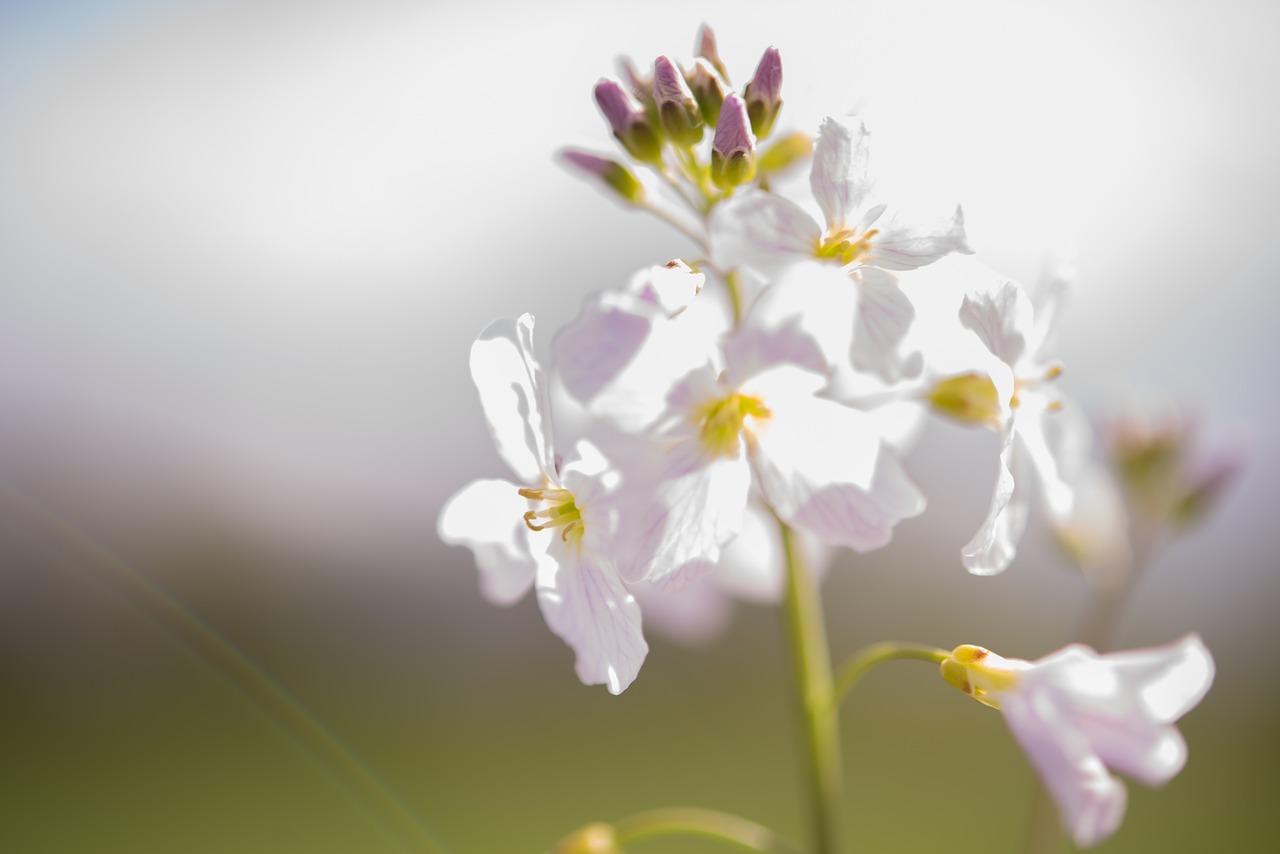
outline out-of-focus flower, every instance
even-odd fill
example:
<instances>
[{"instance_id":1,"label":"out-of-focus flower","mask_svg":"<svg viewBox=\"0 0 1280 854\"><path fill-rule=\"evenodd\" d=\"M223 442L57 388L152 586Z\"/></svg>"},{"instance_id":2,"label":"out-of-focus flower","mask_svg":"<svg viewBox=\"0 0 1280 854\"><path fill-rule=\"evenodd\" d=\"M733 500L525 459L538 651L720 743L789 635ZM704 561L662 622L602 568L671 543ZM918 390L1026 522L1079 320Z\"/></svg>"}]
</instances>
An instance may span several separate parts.
<instances>
[{"instance_id":1,"label":"out-of-focus flower","mask_svg":"<svg viewBox=\"0 0 1280 854\"><path fill-rule=\"evenodd\" d=\"M497 450L519 481L476 480L449 499L438 518L438 533L444 542L471 547L481 574L482 592L495 604L512 604L535 585L539 606L550 628L576 652L576 674L586 684L604 684L617 695L633 681L647 653L639 608L619 577L613 540L628 513L617 474L593 444L579 441L565 462L556 459L548 413L546 385L532 352L532 316L494 320L473 344L469 365Z\"/></svg>"},{"instance_id":2,"label":"out-of-focus flower","mask_svg":"<svg viewBox=\"0 0 1280 854\"><path fill-rule=\"evenodd\" d=\"M1165 647L1100 655L1083 645L1072 645L1035 662L1003 658L980 647L965 645L956 648L940 667L945 680L978 701L1001 710L1014 737L1025 752L1056 802L1065 829L1080 847L1095 846L1110 837L1120 825L1128 799L1124 786L1107 769L1114 769L1149 786L1162 786L1181 770L1187 759L1186 743L1173 724L1204 697L1214 678L1214 662L1198 635L1193 634Z\"/></svg>"}]
</instances>

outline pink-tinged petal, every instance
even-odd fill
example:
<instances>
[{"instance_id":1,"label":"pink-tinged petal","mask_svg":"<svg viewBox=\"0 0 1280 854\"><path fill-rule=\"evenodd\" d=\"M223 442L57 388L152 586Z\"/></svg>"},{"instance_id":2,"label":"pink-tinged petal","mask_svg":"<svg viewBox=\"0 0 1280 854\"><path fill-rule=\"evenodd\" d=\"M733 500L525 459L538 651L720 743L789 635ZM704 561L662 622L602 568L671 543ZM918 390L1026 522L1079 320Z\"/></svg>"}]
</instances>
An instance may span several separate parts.
<instances>
[{"instance_id":1,"label":"pink-tinged petal","mask_svg":"<svg viewBox=\"0 0 1280 854\"><path fill-rule=\"evenodd\" d=\"M923 358L918 352L906 355L902 354L902 347L916 315L912 303L902 291L894 274L873 268L861 268L854 272L857 301L850 355L854 367L869 372L890 383L918 374L923 368Z\"/></svg>"},{"instance_id":2,"label":"pink-tinged petal","mask_svg":"<svg viewBox=\"0 0 1280 854\"><path fill-rule=\"evenodd\" d=\"M1215 666L1211 655L1198 634L1189 634L1172 645L1144 650L1110 654L1104 657L1115 669L1122 684L1141 685L1138 695L1146 714L1157 723L1172 723L1198 704L1211 687L1215 673Z\"/></svg>"},{"instance_id":3,"label":"pink-tinged petal","mask_svg":"<svg viewBox=\"0 0 1280 854\"><path fill-rule=\"evenodd\" d=\"M828 232L834 232L856 225L870 205L873 183L868 169L869 149L869 133L861 121L828 117L822 122L815 142L810 177L811 189L825 216Z\"/></svg>"},{"instance_id":4,"label":"pink-tinged petal","mask_svg":"<svg viewBox=\"0 0 1280 854\"><path fill-rule=\"evenodd\" d=\"M748 502L741 532L722 552L720 565L710 579L719 588L737 599L764 605L777 604L782 601L785 587L785 558L777 521L758 498ZM830 564L831 551L816 538L801 530L795 530L795 542L818 579L825 576Z\"/></svg>"},{"instance_id":5,"label":"pink-tinged petal","mask_svg":"<svg viewBox=\"0 0 1280 854\"><path fill-rule=\"evenodd\" d=\"M912 223L895 216L877 221L878 232L871 240L871 251L865 261L868 265L899 271L915 269L932 263L950 253L973 254L966 239L962 209L958 206L952 218L936 223Z\"/></svg>"},{"instance_id":6,"label":"pink-tinged petal","mask_svg":"<svg viewBox=\"0 0 1280 854\"><path fill-rule=\"evenodd\" d=\"M752 383L743 390L755 394L758 389L773 415L756 434L757 446L753 459L764 495L780 517L831 545L845 546L864 553L889 543L896 523L924 511L925 500L896 459L885 449L868 415L835 402L802 395L769 394L765 382ZM782 369L760 379L771 383L795 372Z\"/></svg>"},{"instance_id":7,"label":"pink-tinged petal","mask_svg":"<svg viewBox=\"0 0 1280 854\"><path fill-rule=\"evenodd\" d=\"M624 525L631 532L622 573L628 581L647 580L665 593L674 592L714 569L720 560L722 548L739 533L750 488L751 472L746 457L708 459L696 441L685 441L668 450L648 478L634 479L626 492L642 504Z\"/></svg>"},{"instance_id":8,"label":"pink-tinged petal","mask_svg":"<svg viewBox=\"0 0 1280 854\"><path fill-rule=\"evenodd\" d=\"M641 629L641 613L638 605L608 562L590 551L563 542L556 538L537 572L536 589L539 606L549 627L575 651L575 670L580 680L586 685L605 684L611 694L619 694L633 681L648 651Z\"/></svg>"},{"instance_id":9,"label":"pink-tinged petal","mask_svg":"<svg viewBox=\"0 0 1280 854\"><path fill-rule=\"evenodd\" d=\"M714 256L718 265L726 270L747 265L769 278L790 265L813 258L821 233L821 227L803 208L777 195L758 192L746 192L718 206L712 217L709 230Z\"/></svg>"},{"instance_id":10,"label":"pink-tinged petal","mask_svg":"<svg viewBox=\"0 0 1280 854\"><path fill-rule=\"evenodd\" d=\"M451 545L462 545L472 549L480 575L480 586L485 597L495 604L507 606L522 598L532 585L537 565L537 556L522 515L529 509L529 502L519 495L517 485L499 480L477 480L458 492L446 502L438 519L437 531L441 540Z\"/></svg>"},{"instance_id":11,"label":"pink-tinged petal","mask_svg":"<svg viewBox=\"0 0 1280 854\"><path fill-rule=\"evenodd\" d=\"M517 318L501 318L490 323L470 349L470 369L498 452L523 484L534 485L555 477L554 452L547 415L549 411L545 381L533 355L532 334L534 322L532 315L525 314Z\"/></svg>"},{"instance_id":12,"label":"pink-tinged petal","mask_svg":"<svg viewBox=\"0 0 1280 854\"><path fill-rule=\"evenodd\" d=\"M1031 692L1012 692L1000 698L1000 707L1012 734L1028 757L1057 804L1064 827L1079 847L1092 847L1109 838L1120 826L1127 804L1127 794L1122 784L1108 773L1101 759L1093 753L1083 733L1079 732L1047 695Z\"/></svg>"},{"instance_id":13,"label":"pink-tinged petal","mask_svg":"<svg viewBox=\"0 0 1280 854\"><path fill-rule=\"evenodd\" d=\"M628 132L633 117L639 108L617 80L603 77L595 86L594 95L598 106L615 134L622 136Z\"/></svg>"},{"instance_id":14,"label":"pink-tinged petal","mask_svg":"<svg viewBox=\"0 0 1280 854\"><path fill-rule=\"evenodd\" d=\"M645 582L632 587L632 592L640 606L646 630L658 632L683 645L697 647L706 646L721 636L727 628L732 615L733 604L729 596L715 585L711 576L696 581L672 595L661 592Z\"/></svg>"},{"instance_id":15,"label":"pink-tinged petal","mask_svg":"<svg viewBox=\"0 0 1280 854\"><path fill-rule=\"evenodd\" d=\"M669 317L673 317L688 308L705 284L705 275L694 271L681 260L674 260L662 266L654 266L635 274L628 286L628 291L653 304Z\"/></svg>"},{"instance_id":16,"label":"pink-tinged petal","mask_svg":"<svg viewBox=\"0 0 1280 854\"><path fill-rule=\"evenodd\" d=\"M1046 420L1058 418L1058 414L1049 409L1049 400L1038 394L1029 394L1024 397L1016 417L1018 439L1022 443L1035 474L1046 510L1052 520L1066 519L1071 515L1075 499L1073 487L1063 477L1057 454L1049 445L1046 430Z\"/></svg>"},{"instance_id":17,"label":"pink-tinged petal","mask_svg":"<svg viewBox=\"0 0 1280 854\"><path fill-rule=\"evenodd\" d=\"M1187 759L1187 746L1181 734L1172 726L1154 727L1147 721L1119 718L1101 718L1097 720L1081 718L1079 725L1086 734L1093 749L1108 768L1118 771L1148 786L1155 787L1166 785L1184 767Z\"/></svg>"},{"instance_id":18,"label":"pink-tinged petal","mask_svg":"<svg viewBox=\"0 0 1280 854\"><path fill-rule=\"evenodd\" d=\"M962 561L967 570L976 575L995 575L1006 569L1016 555L1017 546L1026 524L1030 499L1029 466L1021 447L1011 432L1007 432L1001 453L998 477L987 517L976 534L962 549Z\"/></svg>"},{"instance_id":19,"label":"pink-tinged petal","mask_svg":"<svg viewBox=\"0 0 1280 854\"><path fill-rule=\"evenodd\" d=\"M1033 331L1033 311L1031 303L1023 288L1011 279L981 286L965 296L960 311L961 324L973 331L992 354L1008 365L1015 366L1026 353L1028 337Z\"/></svg>"},{"instance_id":20,"label":"pink-tinged petal","mask_svg":"<svg viewBox=\"0 0 1280 854\"><path fill-rule=\"evenodd\" d=\"M585 299L580 315L558 333L552 344L557 374L567 392L596 416L627 432L639 432L651 426L666 411L666 400L674 385L685 375L708 362L714 342L702 341L693 328L667 318L659 306L630 293L604 292Z\"/></svg>"},{"instance_id":21,"label":"pink-tinged petal","mask_svg":"<svg viewBox=\"0 0 1280 854\"><path fill-rule=\"evenodd\" d=\"M741 326L725 344L726 361L730 369L730 384L736 384L749 377L781 364L797 366L826 376L848 360L856 305L858 298L856 284L839 267L814 262L799 264L788 269L782 277L760 294Z\"/></svg>"}]
</instances>

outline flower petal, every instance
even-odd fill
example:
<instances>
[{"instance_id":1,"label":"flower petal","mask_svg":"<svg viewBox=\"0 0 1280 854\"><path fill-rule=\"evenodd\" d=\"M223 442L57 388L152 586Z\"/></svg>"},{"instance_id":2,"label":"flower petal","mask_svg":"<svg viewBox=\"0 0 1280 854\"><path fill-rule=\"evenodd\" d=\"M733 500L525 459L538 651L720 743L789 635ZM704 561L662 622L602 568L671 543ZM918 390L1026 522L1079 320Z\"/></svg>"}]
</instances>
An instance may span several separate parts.
<instances>
[{"instance_id":1,"label":"flower petal","mask_svg":"<svg viewBox=\"0 0 1280 854\"><path fill-rule=\"evenodd\" d=\"M918 373L923 369L923 357L917 352L905 357L901 351L915 316L914 307L899 286L897 278L890 273L871 267L855 270L857 302L850 354L853 365L858 369L870 372L890 383Z\"/></svg>"},{"instance_id":2,"label":"flower petal","mask_svg":"<svg viewBox=\"0 0 1280 854\"><path fill-rule=\"evenodd\" d=\"M711 220L710 233L714 257L719 267L729 270L747 264L769 278L787 266L813 257L822 231L821 227L803 208L779 196L760 192L738 194L718 207Z\"/></svg>"},{"instance_id":3,"label":"flower petal","mask_svg":"<svg viewBox=\"0 0 1280 854\"><path fill-rule=\"evenodd\" d=\"M869 150L869 134L863 122L850 119L827 117L821 124L814 146L810 177L811 189L825 216L828 232L835 232L854 225L869 206L873 185L868 168Z\"/></svg>"},{"instance_id":4,"label":"flower petal","mask_svg":"<svg viewBox=\"0 0 1280 854\"><path fill-rule=\"evenodd\" d=\"M1104 656L1116 669L1121 680L1129 684L1140 684L1140 701L1152 720L1162 723L1172 723L1200 702L1212 685L1215 673L1213 659L1199 635L1193 633L1168 646Z\"/></svg>"},{"instance_id":5,"label":"flower petal","mask_svg":"<svg viewBox=\"0 0 1280 854\"><path fill-rule=\"evenodd\" d=\"M795 365L825 375L848 360L858 295L857 284L839 267L814 262L799 264L790 268L756 300L742 325L726 343L726 361L732 373L729 383L734 384L779 364Z\"/></svg>"},{"instance_id":6,"label":"flower petal","mask_svg":"<svg viewBox=\"0 0 1280 854\"><path fill-rule=\"evenodd\" d=\"M785 375L796 372L782 368L743 389L752 391L773 383L775 392L764 391L761 396L774 414L757 434L758 447L753 459L766 498L783 520L810 532L829 545L846 546L862 553L887 545L897 522L923 512L925 501L896 458L885 449L869 415L832 401L797 394L790 398L776 392L778 380L790 384Z\"/></svg>"},{"instance_id":7,"label":"flower petal","mask_svg":"<svg viewBox=\"0 0 1280 854\"><path fill-rule=\"evenodd\" d=\"M1011 280L1003 280L997 283L987 284L965 295L960 311L961 324L976 333L988 350L1007 365L1014 366L1026 354L1028 338L1033 332L1033 310L1030 300L1021 286Z\"/></svg>"},{"instance_id":8,"label":"flower petal","mask_svg":"<svg viewBox=\"0 0 1280 854\"><path fill-rule=\"evenodd\" d=\"M1108 773L1101 759L1093 753L1084 735L1074 728L1048 696L1039 693L1015 691L1001 697L1000 706L1011 732L1028 757L1056 803L1065 828L1079 847L1092 847L1110 837L1119 828L1127 803L1127 794L1122 784Z\"/></svg>"},{"instance_id":9,"label":"flower petal","mask_svg":"<svg viewBox=\"0 0 1280 854\"><path fill-rule=\"evenodd\" d=\"M976 534L962 549L962 561L967 570L976 575L995 575L1006 569L1016 555L1017 546L1026 524L1030 497L1028 478L1030 473L1023 451L1012 430L1007 428L1000 457L998 478L987 517Z\"/></svg>"},{"instance_id":10,"label":"flower petal","mask_svg":"<svg viewBox=\"0 0 1280 854\"><path fill-rule=\"evenodd\" d=\"M705 646L721 636L726 629L732 616L733 602L708 576L696 581L673 595L660 592L651 585L643 583L634 587L632 592L640 606L646 628L651 631L655 630L682 644L689 646Z\"/></svg>"},{"instance_id":11,"label":"flower petal","mask_svg":"<svg viewBox=\"0 0 1280 854\"><path fill-rule=\"evenodd\" d=\"M533 355L532 334L534 318L525 313L518 318L500 318L489 324L472 346L470 354L470 368L498 453L525 485L539 484L545 478L555 481L554 450L551 437L545 381Z\"/></svg>"},{"instance_id":12,"label":"flower petal","mask_svg":"<svg viewBox=\"0 0 1280 854\"><path fill-rule=\"evenodd\" d=\"M641 633L641 615L639 607L609 564L588 550L566 543L554 537L547 557L538 567L536 587L538 602L548 626L574 650L576 656L575 669L580 680L586 685L605 684L612 695L620 694L634 679L649 649Z\"/></svg>"},{"instance_id":13,"label":"flower petal","mask_svg":"<svg viewBox=\"0 0 1280 854\"><path fill-rule=\"evenodd\" d=\"M499 605L509 605L522 598L533 583L537 564L537 557L522 516L529 507L528 501L520 496L516 485L500 480L477 480L462 489L446 502L438 519L438 535L446 544L467 546L473 551L480 574L481 591L488 600Z\"/></svg>"},{"instance_id":14,"label":"flower petal","mask_svg":"<svg viewBox=\"0 0 1280 854\"><path fill-rule=\"evenodd\" d=\"M919 224L908 221L897 214L877 220L878 234L871 240L871 251L864 262L869 265L898 271L915 269L932 263L950 253L973 254L966 239L962 209L958 206L951 218L935 223Z\"/></svg>"}]
</instances>

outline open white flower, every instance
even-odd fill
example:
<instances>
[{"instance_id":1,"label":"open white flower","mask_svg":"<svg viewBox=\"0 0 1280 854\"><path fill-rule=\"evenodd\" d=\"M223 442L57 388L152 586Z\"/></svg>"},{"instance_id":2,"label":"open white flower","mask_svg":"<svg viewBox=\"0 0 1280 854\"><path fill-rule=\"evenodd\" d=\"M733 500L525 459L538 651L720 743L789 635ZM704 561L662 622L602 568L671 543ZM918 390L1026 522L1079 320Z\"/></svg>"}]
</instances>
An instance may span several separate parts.
<instances>
[{"instance_id":1,"label":"open white flower","mask_svg":"<svg viewBox=\"0 0 1280 854\"><path fill-rule=\"evenodd\" d=\"M720 348L688 320L688 311L674 318L647 306L597 298L588 301L580 318L560 333L556 343L567 391L595 414L629 432L643 433L655 442L660 455L646 467L658 504L638 533L636 552L647 562L622 569L628 582L644 578L669 591L684 585L714 567L722 547L738 533L752 482L781 519L829 543L866 551L886 545L897 522L921 512L925 501L884 442L869 415L820 396L828 378L811 339L792 326L760 328L749 317ZM605 357L627 340L625 359Z\"/></svg>"},{"instance_id":2,"label":"open white flower","mask_svg":"<svg viewBox=\"0 0 1280 854\"><path fill-rule=\"evenodd\" d=\"M1184 767L1188 748L1174 724L1206 695L1214 676L1214 662L1198 635L1191 634L1168 646L1100 655L1086 646L1074 644L1034 662L1003 658L978 646L958 646L940 666L945 680L980 702L1002 711L1012 734L1027 755L1057 804L1063 825L1077 845L1087 848L1103 842L1117 830L1126 810L1127 790L1107 769L1114 769L1149 786L1162 786Z\"/></svg>"},{"instance_id":3,"label":"open white flower","mask_svg":"<svg viewBox=\"0 0 1280 854\"><path fill-rule=\"evenodd\" d=\"M472 548L480 571L482 592L492 601L503 606L517 601L535 584L540 608L548 624L576 653L576 673L585 684L604 684L617 695L633 681L647 653L639 608L619 577L612 540L625 514L617 474L593 445L580 441L563 463L556 460L547 410L547 390L532 350L532 316L494 320L471 347L470 367L497 449L520 483L478 479L450 498L439 516L438 531L442 541Z\"/></svg>"},{"instance_id":4,"label":"open white flower","mask_svg":"<svg viewBox=\"0 0 1280 854\"><path fill-rule=\"evenodd\" d=\"M918 224L900 216L877 198L869 162L869 133L861 121L828 117L822 123L815 143L810 178L811 190L824 215L825 226L795 203L769 192L744 193L719 207L711 224L711 238L717 260L726 269L746 264L771 280L798 264L814 262L843 269L856 285L853 319L853 364L893 382L904 373L896 352L910 326L915 311L891 271L912 270L931 263L952 252L969 253L961 210L958 206L952 216L936 223Z\"/></svg>"}]
</instances>

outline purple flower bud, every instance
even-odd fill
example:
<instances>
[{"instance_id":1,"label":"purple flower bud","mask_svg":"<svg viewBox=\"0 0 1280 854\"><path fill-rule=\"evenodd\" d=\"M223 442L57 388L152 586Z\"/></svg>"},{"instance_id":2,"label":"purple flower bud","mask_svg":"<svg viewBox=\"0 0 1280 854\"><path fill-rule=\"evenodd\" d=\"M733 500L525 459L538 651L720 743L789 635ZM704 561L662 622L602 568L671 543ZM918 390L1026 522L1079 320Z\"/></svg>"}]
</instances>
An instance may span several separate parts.
<instances>
[{"instance_id":1,"label":"purple flower bud","mask_svg":"<svg viewBox=\"0 0 1280 854\"><path fill-rule=\"evenodd\" d=\"M637 107L618 81L608 78L603 78L595 85L594 94L597 104L616 135L623 136L628 132Z\"/></svg>"},{"instance_id":2,"label":"purple flower bud","mask_svg":"<svg viewBox=\"0 0 1280 854\"><path fill-rule=\"evenodd\" d=\"M703 133L703 123L700 109L679 68L667 56L659 56L654 65L654 97L658 110L658 116L662 129L673 142L684 147L691 147L699 142Z\"/></svg>"},{"instance_id":3,"label":"purple flower bud","mask_svg":"<svg viewBox=\"0 0 1280 854\"><path fill-rule=\"evenodd\" d=\"M711 177L714 183L723 190L746 183L754 177L756 168L755 139L752 132L745 102L736 94L731 94L723 101L713 141Z\"/></svg>"},{"instance_id":4,"label":"purple flower bud","mask_svg":"<svg viewBox=\"0 0 1280 854\"><path fill-rule=\"evenodd\" d=\"M588 152L574 149L566 149L561 152L560 156L568 165L591 178L601 181L605 186L630 203L635 204L644 199L644 188L634 174L622 164L614 160Z\"/></svg>"},{"instance_id":5,"label":"purple flower bud","mask_svg":"<svg viewBox=\"0 0 1280 854\"><path fill-rule=\"evenodd\" d=\"M763 55L750 82L744 87L743 94L746 101L753 129L758 138L765 138L772 129L782 104L781 96L782 72L780 54L776 48L770 46Z\"/></svg>"},{"instance_id":6,"label":"purple flower bud","mask_svg":"<svg viewBox=\"0 0 1280 854\"><path fill-rule=\"evenodd\" d=\"M703 58L718 72L720 76L727 84L729 79L726 68L718 53L718 47L715 35L711 27L705 23L700 26L696 51L697 56Z\"/></svg>"},{"instance_id":7,"label":"purple flower bud","mask_svg":"<svg viewBox=\"0 0 1280 854\"><path fill-rule=\"evenodd\" d=\"M712 127L716 125L727 87L714 67L704 58L699 57L695 62L694 70L689 78L689 85L698 104L705 122Z\"/></svg>"}]
</instances>

